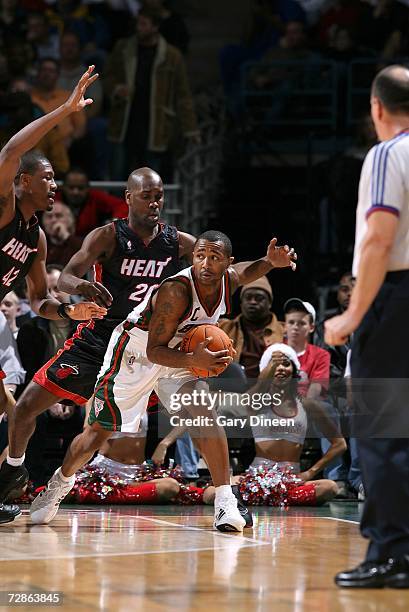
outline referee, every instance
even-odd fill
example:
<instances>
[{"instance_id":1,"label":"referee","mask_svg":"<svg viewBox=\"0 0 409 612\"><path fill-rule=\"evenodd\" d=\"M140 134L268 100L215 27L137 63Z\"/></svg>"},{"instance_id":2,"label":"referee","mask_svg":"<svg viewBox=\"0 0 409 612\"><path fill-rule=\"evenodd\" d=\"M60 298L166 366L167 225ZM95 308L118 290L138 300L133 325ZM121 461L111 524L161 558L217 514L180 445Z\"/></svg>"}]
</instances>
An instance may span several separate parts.
<instances>
[{"instance_id":1,"label":"referee","mask_svg":"<svg viewBox=\"0 0 409 612\"><path fill-rule=\"evenodd\" d=\"M356 219L356 232L353 273L357 279L348 308L343 314L326 321L325 339L328 344L341 345L354 332L351 362L351 371L354 384L354 410L360 409L361 415L353 415L359 425L358 447L366 499L361 522L361 534L369 540L366 560L354 569L338 573L335 578L336 585L343 587L378 588L386 587L409 588L409 436L407 428L409 404L403 393L399 393L399 379L409 379L409 184L409 69L395 64L384 69L374 78L371 93L371 113L380 142L367 153L361 174Z\"/></svg>"}]
</instances>

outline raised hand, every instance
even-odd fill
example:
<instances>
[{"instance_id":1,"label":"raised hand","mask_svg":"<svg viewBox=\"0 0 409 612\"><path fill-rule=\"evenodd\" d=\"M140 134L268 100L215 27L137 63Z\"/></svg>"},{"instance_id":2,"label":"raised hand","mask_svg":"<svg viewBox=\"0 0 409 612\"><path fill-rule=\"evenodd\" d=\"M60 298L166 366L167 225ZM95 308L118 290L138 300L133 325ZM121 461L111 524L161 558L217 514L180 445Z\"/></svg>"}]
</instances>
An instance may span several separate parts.
<instances>
[{"instance_id":1,"label":"raised hand","mask_svg":"<svg viewBox=\"0 0 409 612\"><path fill-rule=\"evenodd\" d=\"M266 257L275 268L291 267L294 272L296 269L296 265L297 255L294 249L289 247L288 245L282 246L276 246L277 238L273 238L270 242L267 249L267 253Z\"/></svg>"},{"instance_id":2,"label":"raised hand","mask_svg":"<svg viewBox=\"0 0 409 612\"><path fill-rule=\"evenodd\" d=\"M66 307L66 311L69 317L74 320L83 321L89 320L93 318L98 319L103 319L107 313L107 309L100 306L93 302L82 302L74 305L70 305Z\"/></svg>"},{"instance_id":3,"label":"raised hand","mask_svg":"<svg viewBox=\"0 0 409 612\"><path fill-rule=\"evenodd\" d=\"M83 281L78 287L78 291L81 296L88 300L91 300L100 306L105 308L109 308L112 304L113 298L109 291L105 288L103 284L99 282L93 282Z\"/></svg>"},{"instance_id":4,"label":"raised hand","mask_svg":"<svg viewBox=\"0 0 409 612\"><path fill-rule=\"evenodd\" d=\"M87 70L82 76L65 104L68 109L72 112L76 112L82 110L84 107L93 103L93 100L90 98L85 98L85 93L87 89L98 77L98 73L92 74L94 70L95 66L90 65Z\"/></svg>"}]
</instances>

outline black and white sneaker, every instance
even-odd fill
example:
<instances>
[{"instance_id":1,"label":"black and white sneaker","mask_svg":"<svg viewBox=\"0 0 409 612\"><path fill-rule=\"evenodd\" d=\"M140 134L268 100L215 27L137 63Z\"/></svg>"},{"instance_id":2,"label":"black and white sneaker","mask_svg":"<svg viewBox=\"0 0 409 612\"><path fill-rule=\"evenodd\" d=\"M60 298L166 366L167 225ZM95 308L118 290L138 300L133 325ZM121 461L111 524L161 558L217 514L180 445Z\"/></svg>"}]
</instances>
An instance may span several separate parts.
<instances>
[{"instance_id":1,"label":"black and white sneaker","mask_svg":"<svg viewBox=\"0 0 409 612\"><path fill-rule=\"evenodd\" d=\"M242 532L246 524L244 517L239 513L237 498L233 495L222 497L217 503L215 499L214 528L222 532Z\"/></svg>"},{"instance_id":2,"label":"black and white sneaker","mask_svg":"<svg viewBox=\"0 0 409 612\"><path fill-rule=\"evenodd\" d=\"M253 517L251 512L245 504L240 492L238 485L232 485L232 491L236 498L237 502L238 510L245 520L246 524L245 523L245 528L249 528L253 527Z\"/></svg>"},{"instance_id":3,"label":"black and white sneaker","mask_svg":"<svg viewBox=\"0 0 409 612\"><path fill-rule=\"evenodd\" d=\"M21 514L20 508L16 505L8 505L0 504L0 523L7 523L12 521Z\"/></svg>"},{"instance_id":4,"label":"black and white sneaker","mask_svg":"<svg viewBox=\"0 0 409 612\"><path fill-rule=\"evenodd\" d=\"M0 471L0 502L11 501L22 495L23 488L27 484L29 477L28 472L24 465L14 467L8 464L6 459L1 466Z\"/></svg>"}]
</instances>

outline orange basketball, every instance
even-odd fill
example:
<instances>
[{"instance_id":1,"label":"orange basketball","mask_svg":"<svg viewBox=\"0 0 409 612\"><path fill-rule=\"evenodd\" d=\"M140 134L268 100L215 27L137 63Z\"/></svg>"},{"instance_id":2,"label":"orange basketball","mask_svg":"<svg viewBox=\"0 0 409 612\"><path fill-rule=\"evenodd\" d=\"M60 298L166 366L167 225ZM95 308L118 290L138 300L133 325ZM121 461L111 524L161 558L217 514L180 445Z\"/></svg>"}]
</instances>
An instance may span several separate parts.
<instances>
[{"instance_id":1,"label":"orange basketball","mask_svg":"<svg viewBox=\"0 0 409 612\"><path fill-rule=\"evenodd\" d=\"M194 327L187 331L184 336L181 343L180 350L187 352L193 352L198 344L211 337L212 339L207 348L211 351L229 350L231 356L233 357L233 346L230 337L221 329L215 325L207 324L203 324ZM190 368L190 370L195 376L204 377L214 376L219 374L224 371L226 366L220 366L216 374L210 374L209 370L197 368Z\"/></svg>"}]
</instances>

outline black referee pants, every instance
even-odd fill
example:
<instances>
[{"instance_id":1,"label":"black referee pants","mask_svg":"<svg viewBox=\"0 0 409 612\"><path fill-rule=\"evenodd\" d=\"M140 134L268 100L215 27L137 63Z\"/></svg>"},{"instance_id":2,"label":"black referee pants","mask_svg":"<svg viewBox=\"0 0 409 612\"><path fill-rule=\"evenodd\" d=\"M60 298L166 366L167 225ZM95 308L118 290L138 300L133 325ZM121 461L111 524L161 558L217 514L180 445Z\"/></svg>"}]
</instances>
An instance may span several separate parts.
<instances>
[{"instance_id":1,"label":"black referee pants","mask_svg":"<svg viewBox=\"0 0 409 612\"><path fill-rule=\"evenodd\" d=\"M367 560L379 560L409 554L409 271L388 273L379 293L355 334L352 347L351 368L354 397L352 424L353 435L358 438L359 455L366 498L361 523L361 534L370 540L367 555Z\"/></svg>"}]
</instances>

